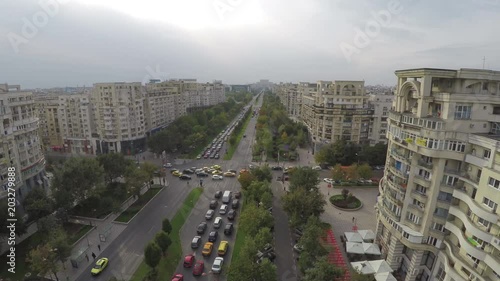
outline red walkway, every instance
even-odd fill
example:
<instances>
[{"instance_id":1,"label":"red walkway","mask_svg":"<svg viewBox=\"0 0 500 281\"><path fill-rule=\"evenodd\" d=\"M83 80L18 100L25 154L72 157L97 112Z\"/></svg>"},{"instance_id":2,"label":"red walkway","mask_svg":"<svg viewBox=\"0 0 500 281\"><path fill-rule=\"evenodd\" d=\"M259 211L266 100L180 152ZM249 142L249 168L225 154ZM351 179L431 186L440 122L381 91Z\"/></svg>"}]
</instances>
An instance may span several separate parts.
<instances>
[{"instance_id":1,"label":"red walkway","mask_svg":"<svg viewBox=\"0 0 500 281\"><path fill-rule=\"evenodd\" d=\"M350 272L342 254L340 250L341 244L339 245L337 242L333 232L330 228L326 233L326 237L322 237L324 241L331 246L332 250L329 254L328 257L329 262L344 270L344 276L340 278L336 279L336 281L350 281L351 277Z\"/></svg>"}]
</instances>

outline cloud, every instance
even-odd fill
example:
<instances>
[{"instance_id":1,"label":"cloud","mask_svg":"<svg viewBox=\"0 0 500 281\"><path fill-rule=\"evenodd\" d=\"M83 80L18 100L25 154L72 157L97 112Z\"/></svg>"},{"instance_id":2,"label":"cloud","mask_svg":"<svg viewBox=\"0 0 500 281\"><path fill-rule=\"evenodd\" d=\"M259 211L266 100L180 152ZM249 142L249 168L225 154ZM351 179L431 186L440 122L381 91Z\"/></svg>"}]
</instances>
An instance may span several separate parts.
<instances>
[{"instance_id":1,"label":"cloud","mask_svg":"<svg viewBox=\"0 0 500 281\"><path fill-rule=\"evenodd\" d=\"M198 78L201 82L220 78L226 83L250 83L260 79L275 81L310 81L334 79L365 79L367 84L395 84L395 69L422 67L456 68L482 66L482 57L486 55L488 68L500 69L500 59L496 47L498 43L496 26L500 26L499 5L491 0L440 1L429 5L424 0L399 0L404 9L400 14L393 15L389 24L383 28L348 62L339 46L343 42L353 44L356 29L364 30L374 13L385 10L391 0L363 1L325 0L278 0L272 1L244 0L225 13L224 20L219 18L210 1L189 0L181 3L173 0L159 2L145 1L139 10L134 1L124 0L121 6L112 5L112 0L93 1L68 0L27 43L20 44L18 54L11 46L7 34L11 33L22 34L23 18L31 20L37 12L43 11L37 0L5 0L0 2L0 65L0 80L13 84L20 84L25 88L84 85L107 81L140 81L147 74L146 67L155 68L158 64L162 70L177 78Z\"/></svg>"}]
</instances>

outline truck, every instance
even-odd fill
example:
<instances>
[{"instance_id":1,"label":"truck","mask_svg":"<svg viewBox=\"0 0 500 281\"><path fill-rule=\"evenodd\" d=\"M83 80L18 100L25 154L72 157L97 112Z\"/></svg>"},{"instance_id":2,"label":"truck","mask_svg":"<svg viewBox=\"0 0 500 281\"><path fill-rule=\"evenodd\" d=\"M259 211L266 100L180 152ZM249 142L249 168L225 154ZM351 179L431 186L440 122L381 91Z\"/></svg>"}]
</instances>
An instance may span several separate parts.
<instances>
[{"instance_id":1,"label":"truck","mask_svg":"<svg viewBox=\"0 0 500 281\"><path fill-rule=\"evenodd\" d=\"M222 201L224 204L228 204L231 200L231 194L232 196L231 191L225 191L223 194Z\"/></svg>"}]
</instances>

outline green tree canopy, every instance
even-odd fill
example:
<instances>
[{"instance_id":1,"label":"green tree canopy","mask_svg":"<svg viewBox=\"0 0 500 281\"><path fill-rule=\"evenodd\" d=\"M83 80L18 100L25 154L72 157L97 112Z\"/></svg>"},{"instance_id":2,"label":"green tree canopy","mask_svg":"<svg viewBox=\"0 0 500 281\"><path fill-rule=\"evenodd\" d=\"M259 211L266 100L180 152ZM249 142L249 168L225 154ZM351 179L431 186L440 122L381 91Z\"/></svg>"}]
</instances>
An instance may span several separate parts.
<instances>
[{"instance_id":1,"label":"green tree canopy","mask_svg":"<svg viewBox=\"0 0 500 281\"><path fill-rule=\"evenodd\" d=\"M172 242L170 238L166 232L162 231L161 231L157 233L155 237L155 241L162 251L162 253L166 253L167 249L168 249Z\"/></svg>"},{"instance_id":2,"label":"green tree canopy","mask_svg":"<svg viewBox=\"0 0 500 281\"><path fill-rule=\"evenodd\" d=\"M339 164L337 164L333 167L332 172L332 179L336 181L344 181L346 176L345 175L344 171L342 170L342 166Z\"/></svg>"},{"instance_id":3,"label":"green tree canopy","mask_svg":"<svg viewBox=\"0 0 500 281\"><path fill-rule=\"evenodd\" d=\"M364 179L369 179L371 178L373 174L373 172L372 168L366 163L359 166L358 165L358 170L357 172L359 176L360 177Z\"/></svg>"},{"instance_id":4,"label":"green tree canopy","mask_svg":"<svg viewBox=\"0 0 500 281\"><path fill-rule=\"evenodd\" d=\"M172 226L168 218L164 218L162 222L162 229L165 233L170 234L172 230Z\"/></svg>"},{"instance_id":5,"label":"green tree canopy","mask_svg":"<svg viewBox=\"0 0 500 281\"><path fill-rule=\"evenodd\" d=\"M250 236L253 237L258 233L260 229L265 227L270 228L274 225L274 219L272 215L268 211L253 204L247 204L245 208L241 214L239 228Z\"/></svg>"},{"instance_id":6,"label":"green tree canopy","mask_svg":"<svg viewBox=\"0 0 500 281\"><path fill-rule=\"evenodd\" d=\"M344 272L339 268L332 264L328 261L327 257L323 256L316 261L312 267L305 270L304 281L330 281L336 278L343 276Z\"/></svg>"},{"instance_id":7,"label":"green tree canopy","mask_svg":"<svg viewBox=\"0 0 500 281\"><path fill-rule=\"evenodd\" d=\"M305 224L309 216L313 215L317 217L324 212L324 207L326 203L324 196L317 191L313 192L309 192L302 188L298 188L286 194L282 198L283 208L287 213L291 220L291 225L295 227L300 226Z\"/></svg>"},{"instance_id":8,"label":"green tree canopy","mask_svg":"<svg viewBox=\"0 0 500 281\"><path fill-rule=\"evenodd\" d=\"M120 153L110 153L106 154L102 154L97 157L98 161L103 168L105 178L108 183L113 182L113 180L125 174L127 168L130 164L131 160L125 159L124 155Z\"/></svg>"},{"instance_id":9,"label":"green tree canopy","mask_svg":"<svg viewBox=\"0 0 500 281\"><path fill-rule=\"evenodd\" d=\"M57 280L57 272L59 271L59 267L56 254L49 244L45 244L43 245L39 245L34 249L31 250L28 255L27 260L29 263L31 270L38 273L41 276L45 276L51 273L55 275Z\"/></svg>"},{"instance_id":10,"label":"green tree canopy","mask_svg":"<svg viewBox=\"0 0 500 281\"><path fill-rule=\"evenodd\" d=\"M160 247L153 241L148 244L145 249L144 255L145 263L150 267L154 269L159 263L162 256L162 251Z\"/></svg>"},{"instance_id":11,"label":"green tree canopy","mask_svg":"<svg viewBox=\"0 0 500 281\"><path fill-rule=\"evenodd\" d=\"M50 214L54 211L54 204L53 199L48 196L46 192L43 188L35 188L29 192L25 199L23 203L26 211L30 219L35 221Z\"/></svg>"},{"instance_id":12,"label":"green tree canopy","mask_svg":"<svg viewBox=\"0 0 500 281\"><path fill-rule=\"evenodd\" d=\"M317 171L313 170L309 167L299 167L294 169L290 174L290 190L294 190L299 188L303 188L307 191L314 190L318 190L319 178L319 174Z\"/></svg>"}]
</instances>

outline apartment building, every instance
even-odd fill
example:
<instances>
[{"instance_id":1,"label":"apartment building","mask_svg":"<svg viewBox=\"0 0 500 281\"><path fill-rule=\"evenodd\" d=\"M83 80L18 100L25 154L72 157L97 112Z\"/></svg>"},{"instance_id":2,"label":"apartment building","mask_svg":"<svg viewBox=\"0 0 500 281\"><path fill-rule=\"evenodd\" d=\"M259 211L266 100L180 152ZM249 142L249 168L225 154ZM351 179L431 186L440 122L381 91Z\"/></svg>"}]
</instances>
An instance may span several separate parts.
<instances>
[{"instance_id":1,"label":"apartment building","mask_svg":"<svg viewBox=\"0 0 500 281\"><path fill-rule=\"evenodd\" d=\"M145 148L146 136L146 115L144 105L146 94L140 82L124 83L126 82L117 82L115 83L99 83L95 84L91 95L91 101L93 108L93 116L95 123L95 131L92 135L95 142L95 150L97 154L105 153L118 152L129 154L133 154Z\"/></svg>"},{"instance_id":2,"label":"apartment building","mask_svg":"<svg viewBox=\"0 0 500 281\"><path fill-rule=\"evenodd\" d=\"M147 97L145 105L145 109L147 113L146 120L147 132L154 133L166 127L179 117L186 113L185 101L181 98L181 94L178 87L173 86L167 82L160 82L158 83L150 83L146 84L146 93Z\"/></svg>"},{"instance_id":3,"label":"apartment building","mask_svg":"<svg viewBox=\"0 0 500 281\"><path fill-rule=\"evenodd\" d=\"M37 116L39 119L39 135L42 141L42 147L44 151L63 148L63 143L62 134L60 130L59 123L58 111L59 103L59 99L58 95L47 95L35 95L34 97L37 114Z\"/></svg>"},{"instance_id":4,"label":"apartment building","mask_svg":"<svg viewBox=\"0 0 500 281\"><path fill-rule=\"evenodd\" d=\"M19 85L0 84L0 116L1 120L0 124L2 135L0 145L0 183L2 187L0 190L0 198L4 198L7 196L8 184L8 168L14 167L16 183L15 188L18 207L22 211L20 204L28 193L35 187L48 188L48 179L45 175L45 160L42 150L41 138L39 136L39 121L37 117L35 103L32 93L23 91Z\"/></svg>"},{"instance_id":5,"label":"apartment building","mask_svg":"<svg viewBox=\"0 0 500 281\"><path fill-rule=\"evenodd\" d=\"M370 145L374 145L378 143L382 143L387 144L387 138L386 138L388 126L388 120L389 110L391 109L394 98L394 96L391 92L390 94L369 94L368 101L368 107L373 109L373 114L370 127L368 132Z\"/></svg>"},{"instance_id":6,"label":"apartment building","mask_svg":"<svg viewBox=\"0 0 500 281\"><path fill-rule=\"evenodd\" d=\"M90 100L91 94L66 94L58 96L58 118L60 127L61 137L63 140L63 146L59 149L55 149L63 152L75 154L96 154L96 142L92 138L92 134L95 130L93 114L94 114Z\"/></svg>"},{"instance_id":7,"label":"apartment building","mask_svg":"<svg viewBox=\"0 0 500 281\"><path fill-rule=\"evenodd\" d=\"M492 281L500 279L500 211L498 207L500 200L500 71L469 69L450 70L425 68L395 71L398 81L393 110L389 111L388 152L385 174L379 186L380 194L377 205L377 241L381 246L384 256L393 269L407 281L419 280L471 280Z\"/></svg>"}]
</instances>

